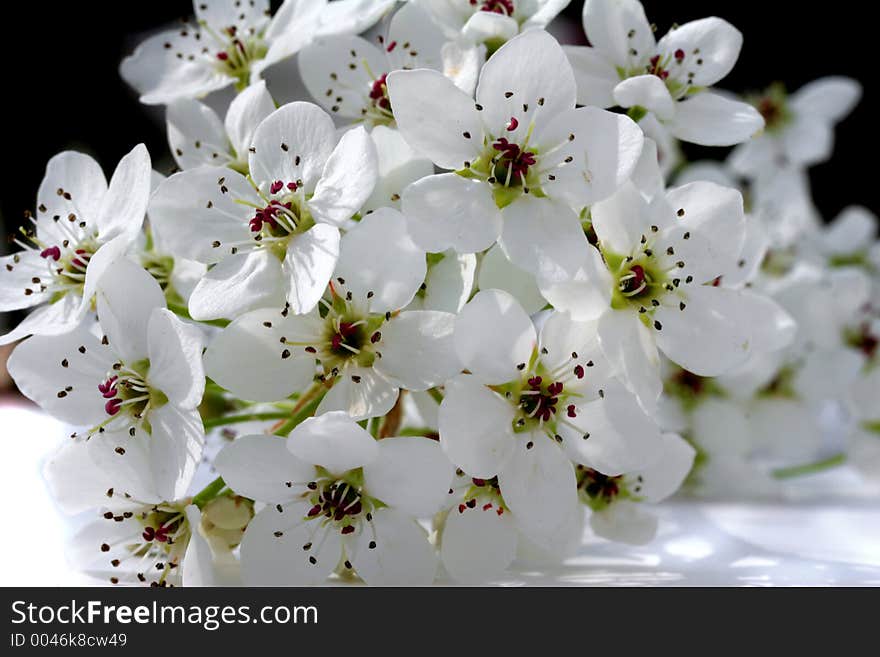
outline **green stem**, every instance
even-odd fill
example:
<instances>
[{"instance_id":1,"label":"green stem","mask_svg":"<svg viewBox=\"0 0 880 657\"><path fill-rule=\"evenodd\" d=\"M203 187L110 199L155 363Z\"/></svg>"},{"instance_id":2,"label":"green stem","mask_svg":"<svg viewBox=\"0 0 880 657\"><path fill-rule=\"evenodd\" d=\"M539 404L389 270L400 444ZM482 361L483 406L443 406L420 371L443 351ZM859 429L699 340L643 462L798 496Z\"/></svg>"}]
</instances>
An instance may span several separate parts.
<instances>
[{"instance_id":1,"label":"green stem","mask_svg":"<svg viewBox=\"0 0 880 657\"><path fill-rule=\"evenodd\" d=\"M438 404L442 403L444 397L442 393L436 388L432 388L426 391L434 400Z\"/></svg>"},{"instance_id":2,"label":"green stem","mask_svg":"<svg viewBox=\"0 0 880 657\"><path fill-rule=\"evenodd\" d=\"M638 106L633 106L628 109L627 114L634 122L638 123L643 118L647 115L648 111L644 107Z\"/></svg>"},{"instance_id":3,"label":"green stem","mask_svg":"<svg viewBox=\"0 0 880 657\"><path fill-rule=\"evenodd\" d=\"M234 415L206 419L203 423L206 430L221 426L252 421L256 421L284 419L290 417L289 412L282 412L269 412Z\"/></svg>"},{"instance_id":4,"label":"green stem","mask_svg":"<svg viewBox=\"0 0 880 657\"><path fill-rule=\"evenodd\" d=\"M285 437L298 425L307 418L312 416L326 393L325 391L318 394L304 405L273 433L278 436Z\"/></svg>"},{"instance_id":5,"label":"green stem","mask_svg":"<svg viewBox=\"0 0 880 657\"><path fill-rule=\"evenodd\" d=\"M772 472L773 477L777 479L787 479L821 472L841 465L846 462L846 453L839 453L818 461L797 466L787 467L774 469Z\"/></svg>"},{"instance_id":6,"label":"green stem","mask_svg":"<svg viewBox=\"0 0 880 657\"><path fill-rule=\"evenodd\" d=\"M222 477L218 477L210 483L201 491L192 498L192 503L202 510L207 503L216 497L224 489L226 485Z\"/></svg>"}]
</instances>

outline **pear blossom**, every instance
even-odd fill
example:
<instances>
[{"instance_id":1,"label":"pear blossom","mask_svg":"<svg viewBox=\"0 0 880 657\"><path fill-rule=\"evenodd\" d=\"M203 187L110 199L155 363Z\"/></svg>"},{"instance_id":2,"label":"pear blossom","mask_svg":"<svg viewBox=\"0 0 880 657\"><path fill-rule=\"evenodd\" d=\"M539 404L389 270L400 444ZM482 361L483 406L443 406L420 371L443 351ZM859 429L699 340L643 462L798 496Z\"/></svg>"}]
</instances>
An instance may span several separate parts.
<instances>
[{"instance_id":1,"label":"pear blossom","mask_svg":"<svg viewBox=\"0 0 880 657\"><path fill-rule=\"evenodd\" d=\"M230 105L223 123L211 108L193 99L180 99L169 104L166 111L166 121L169 145L180 170L192 169L201 166L225 166L247 175L249 152L257 126L277 108L267 89L264 80L252 85L237 95Z\"/></svg>"},{"instance_id":2,"label":"pear blossom","mask_svg":"<svg viewBox=\"0 0 880 657\"><path fill-rule=\"evenodd\" d=\"M160 185L152 197L149 212L154 231L173 255L213 265L191 294L188 307L192 317L199 320L232 318L251 309L287 304L292 313L310 312L324 292L335 267L339 248L339 228L356 214L372 192L377 176L375 147L362 126L345 133L337 143L332 121L324 111L311 103L295 102L276 110L260 124L254 134L249 155L249 179L235 171L205 166L175 174Z\"/></svg>"},{"instance_id":3,"label":"pear blossom","mask_svg":"<svg viewBox=\"0 0 880 657\"><path fill-rule=\"evenodd\" d=\"M506 506L517 516L517 525L534 539L543 543L567 522L576 497L576 484L572 462L587 463L611 475L647 465L661 446L659 429L612 373L598 346L595 323L574 322L567 314L553 313L544 323L539 340L531 320L510 295L497 289L480 291L462 311L455 325L455 349L467 372L447 382L439 413L440 442L450 459L471 477L487 480L496 477Z\"/></svg>"},{"instance_id":4,"label":"pear blossom","mask_svg":"<svg viewBox=\"0 0 880 657\"><path fill-rule=\"evenodd\" d=\"M605 354L646 408L652 409L661 391L658 349L674 362L701 376L716 376L745 362L755 345L767 345L768 352L775 343L791 341L791 318L771 300L740 287L728 287L725 275L747 265L742 257L746 224L740 192L710 183L693 183L672 189L648 203L631 182L626 184L615 196L591 207L591 227L599 249L590 248L573 281L542 281L542 293L558 309L571 311L577 319L597 320L599 340Z\"/></svg>"},{"instance_id":5,"label":"pear blossom","mask_svg":"<svg viewBox=\"0 0 880 657\"><path fill-rule=\"evenodd\" d=\"M96 519L85 524L70 540L68 557L76 568L112 584L161 586L227 584L234 583L231 550L216 560L206 537L198 530L202 521L200 510L185 497L168 503L153 488L149 458L130 458L122 468L110 442L96 440L85 443L66 443L50 456L44 467L44 475L50 490L64 512L71 514L95 513ZM133 451L138 449L135 440L131 439Z\"/></svg>"},{"instance_id":6,"label":"pear blossom","mask_svg":"<svg viewBox=\"0 0 880 657\"><path fill-rule=\"evenodd\" d=\"M429 585L434 579L437 558L425 532L414 519L431 515L442 507L455 470L435 441L422 437L391 437L377 441L343 412L335 411L305 420L285 439L262 435L243 436L222 450L215 464L232 490L268 504L249 524L240 548L244 582L250 585L312 585L322 583L337 567L352 570L365 582L376 585Z\"/></svg>"},{"instance_id":7,"label":"pear blossom","mask_svg":"<svg viewBox=\"0 0 880 657\"><path fill-rule=\"evenodd\" d=\"M775 168L791 166L798 168L808 167L827 160L833 151L834 126L851 112L861 97L862 89L858 82L847 77L833 76L813 81L789 96L782 84L775 84L760 95L748 99L763 116L766 126L764 133L752 140L737 147L727 160L736 173L749 178L758 178L772 173Z\"/></svg>"},{"instance_id":8,"label":"pear blossom","mask_svg":"<svg viewBox=\"0 0 880 657\"><path fill-rule=\"evenodd\" d=\"M644 139L639 128L628 118L593 108L575 108L575 87L573 74L559 44L543 30L530 30L508 41L482 68L474 102L438 72L423 69L392 72L386 82L399 129L409 144L440 167L453 171L423 178L404 189L402 204L413 240L426 251L437 252L452 248L461 253L483 251L498 241L508 258L531 273L557 273L565 264L576 260L586 245L574 207L578 209L612 195L630 176L638 160ZM445 98L442 106L433 101L438 97Z\"/></svg>"},{"instance_id":9,"label":"pear blossom","mask_svg":"<svg viewBox=\"0 0 880 657\"><path fill-rule=\"evenodd\" d=\"M659 503L677 491L691 470L696 452L688 442L676 434L666 433L662 437L662 449L656 461L639 471L615 476L608 476L596 470L583 466L577 466L576 473L580 501L591 509L590 526L597 535L613 541L639 545L653 540L657 527L657 517L650 512L650 506Z\"/></svg>"},{"instance_id":10,"label":"pear blossom","mask_svg":"<svg viewBox=\"0 0 880 657\"><path fill-rule=\"evenodd\" d=\"M378 177L372 194L363 204L364 213L383 207L390 207L399 211L402 192L409 184L434 173L434 167L431 161L415 152L404 139L398 130L382 125L376 125L369 133L376 150L378 161Z\"/></svg>"},{"instance_id":11,"label":"pear blossom","mask_svg":"<svg viewBox=\"0 0 880 657\"><path fill-rule=\"evenodd\" d=\"M532 29L543 29L569 4L570 0L411 0L412 3L420 5L432 18L449 40L462 39L466 41L486 45L490 54L519 33Z\"/></svg>"},{"instance_id":12,"label":"pear blossom","mask_svg":"<svg viewBox=\"0 0 880 657\"><path fill-rule=\"evenodd\" d=\"M73 330L92 308L95 288L108 266L134 242L142 226L150 191L150 156L142 144L137 146L120 161L108 185L100 166L89 156L72 150L59 153L50 160L38 191L36 214L26 213L33 226L22 230L20 238L13 240L22 248L20 252L0 258L0 312L33 308L33 312L13 330L0 337L0 344L8 344L28 335L57 335Z\"/></svg>"},{"instance_id":13,"label":"pear blossom","mask_svg":"<svg viewBox=\"0 0 880 657\"><path fill-rule=\"evenodd\" d=\"M739 56L743 38L739 30L723 19L713 17L692 21L673 28L657 42L640 0L585 0L582 13L584 30L592 46L567 46L566 50L577 80L579 104L603 107L621 106L630 110L631 115L640 117L649 112L668 127L673 136L681 140L708 146L728 146L746 141L764 127L764 119L754 107L707 89L729 74Z\"/></svg>"},{"instance_id":14,"label":"pear blossom","mask_svg":"<svg viewBox=\"0 0 880 657\"><path fill-rule=\"evenodd\" d=\"M205 354L207 373L212 379L241 398L262 401L276 401L305 390L316 377L329 389L317 409L318 414L333 410L344 410L357 420L384 415L396 404L399 388L420 391L442 384L461 368L456 358L451 357L454 313L431 310L399 310L409 305L426 276L425 254L416 247L405 233L405 222L401 214L386 207L368 215L343 237L335 278L326 297L320 298L321 309L302 315L269 308L242 314L218 335Z\"/></svg>"},{"instance_id":15,"label":"pear blossom","mask_svg":"<svg viewBox=\"0 0 880 657\"><path fill-rule=\"evenodd\" d=\"M376 45L361 37L337 35L318 39L301 51L298 57L299 71L305 85L312 97L335 117L347 122L363 122L366 126L394 124L394 114L388 94L386 79L390 72L401 69L431 69L445 73L466 93L473 94L482 60L476 52L467 52L453 44L448 45L441 31L418 4L409 2L393 15L385 35L378 35ZM460 55L446 65L452 55L450 48Z\"/></svg>"},{"instance_id":16,"label":"pear blossom","mask_svg":"<svg viewBox=\"0 0 880 657\"><path fill-rule=\"evenodd\" d=\"M50 414L74 426L86 428L73 437L110 444L116 458L107 460L106 468L123 470L141 459L147 459L152 475L152 488L165 500L183 496L201 455L205 432L197 408L204 390L201 331L184 323L166 309L163 291L149 274L127 258L120 258L113 263L99 284L96 295L100 323L95 328L86 323L60 336L33 336L16 347L7 366L20 391Z\"/></svg>"},{"instance_id":17,"label":"pear blossom","mask_svg":"<svg viewBox=\"0 0 880 657\"><path fill-rule=\"evenodd\" d=\"M445 252L427 255L427 272L423 282L412 301L407 307L408 310L436 310L454 313L458 313L467 302L472 295L477 268L477 257L473 254L458 254L450 250Z\"/></svg>"},{"instance_id":18,"label":"pear blossom","mask_svg":"<svg viewBox=\"0 0 880 657\"><path fill-rule=\"evenodd\" d=\"M146 39L121 63L120 74L140 95L141 102L148 104L167 104L182 98L198 98L233 84L239 92L259 80L264 69L293 55L314 38L322 35L361 32L379 20L394 4L393 0L286 0L275 14L271 15L268 0L193 0L195 22L185 20L178 28L166 30Z\"/></svg>"}]
</instances>

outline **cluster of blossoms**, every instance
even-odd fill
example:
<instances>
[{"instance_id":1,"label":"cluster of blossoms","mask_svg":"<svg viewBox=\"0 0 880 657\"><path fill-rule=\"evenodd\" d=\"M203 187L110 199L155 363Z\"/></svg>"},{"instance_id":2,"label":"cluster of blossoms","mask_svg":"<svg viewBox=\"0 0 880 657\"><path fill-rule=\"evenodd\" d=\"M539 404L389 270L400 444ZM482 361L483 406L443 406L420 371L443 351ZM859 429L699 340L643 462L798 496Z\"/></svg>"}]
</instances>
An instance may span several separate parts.
<instances>
[{"instance_id":1,"label":"cluster of blossoms","mask_svg":"<svg viewBox=\"0 0 880 657\"><path fill-rule=\"evenodd\" d=\"M750 104L712 91L738 59L743 36L724 19L707 18L676 27L658 41L637 0L586 0L582 17L590 47L562 47L545 29L567 0L286 0L273 17L265 0L195 0L195 20L146 40L122 65L121 73L146 103L166 105L168 142L178 170L167 178L155 172L142 144L124 157L109 180L90 156L65 151L50 161L16 254L1 258L0 310L34 309L2 342L17 341L8 368L21 392L75 430L45 467L49 484L64 510L98 514L73 541L75 562L115 583L292 585L355 577L369 584L428 584L443 575L460 582L498 581L515 560L563 560L577 547L585 527L610 540L641 544L652 539L658 523L650 508L679 489L701 454L695 477L714 480L758 450L818 450L808 435L818 400L853 402L859 429L855 442L877 462L877 405L878 249L867 250L876 226L864 211L850 210L825 231L810 213L781 222L773 203L793 204L779 186L829 151L831 127L856 99L852 83L835 79L786 99L778 89ZM732 176L704 166L670 188L666 180L676 141L738 146L729 165L749 180L749 213ZM309 97L278 106L262 73L294 56ZM238 91L222 118L199 98L229 85Z\"/></svg>"}]
</instances>

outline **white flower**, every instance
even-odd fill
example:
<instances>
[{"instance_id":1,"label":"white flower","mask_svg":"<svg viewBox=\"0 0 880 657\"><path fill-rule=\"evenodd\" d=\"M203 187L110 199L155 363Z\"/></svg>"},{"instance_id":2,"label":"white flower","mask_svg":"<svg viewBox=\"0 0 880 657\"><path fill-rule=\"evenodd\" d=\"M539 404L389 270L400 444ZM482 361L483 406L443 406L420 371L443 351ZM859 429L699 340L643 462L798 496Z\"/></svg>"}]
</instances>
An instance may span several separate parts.
<instances>
[{"instance_id":1,"label":"white flower","mask_svg":"<svg viewBox=\"0 0 880 657\"><path fill-rule=\"evenodd\" d=\"M662 451L654 462L639 471L616 476L609 476L590 468L579 465L576 472L580 500L591 509L590 526L596 534L613 541L639 545L650 542L656 533L657 519L644 504L651 505L657 504L676 492L682 484L692 468L696 452L688 442L676 434L667 433L662 435Z\"/></svg>"},{"instance_id":2,"label":"white flower","mask_svg":"<svg viewBox=\"0 0 880 657\"><path fill-rule=\"evenodd\" d=\"M241 557L244 582L250 585L314 585L322 582L339 566L352 569L369 585L427 585L433 581L437 559L424 531L414 519L432 515L443 505L454 471L436 441L421 437L392 437L377 441L342 412L331 412L305 421L292 431L287 441L266 435L244 436L225 448L217 458L217 467L226 482L235 492L269 504L250 522L242 543Z\"/></svg>"},{"instance_id":3,"label":"white flower","mask_svg":"<svg viewBox=\"0 0 880 657\"><path fill-rule=\"evenodd\" d=\"M169 146L177 164L183 171L201 166L225 166L246 175L248 171L249 148L252 144L255 131L259 124L276 109L274 101L266 88L265 82L261 81L239 93L229 106L224 122L220 120L211 108L194 99L180 99L167 106L166 118Z\"/></svg>"},{"instance_id":4,"label":"white flower","mask_svg":"<svg viewBox=\"0 0 880 657\"><path fill-rule=\"evenodd\" d=\"M85 324L61 336L35 336L18 345L9 360L8 369L22 393L52 415L71 425L85 427L85 440L107 442L116 458L108 460L105 467L111 470L128 468L140 459L148 459L152 473L152 488L165 500L183 496L201 455L205 432L197 409L205 386L201 358L201 335L197 328L183 323L166 309L162 290L149 274L128 259L116 259L99 284L96 296L100 325L97 335Z\"/></svg>"},{"instance_id":5,"label":"white flower","mask_svg":"<svg viewBox=\"0 0 880 657\"><path fill-rule=\"evenodd\" d=\"M504 42L529 29L544 28L569 4L570 0L411 0L424 8L443 31L447 39L455 40L460 37L467 41L486 44L490 51L497 50Z\"/></svg>"},{"instance_id":6,"label":"white flower","mask_svg":"<svg viewBox=\"0 0 880 657\"><path fill-rule=\"evenodd\" d=\"M555 274L568 263L577 259L586 245L575 210L610 196L629 177L638 160L644 142L640 129L628 118L593 108L575 108L575 85L571 69L558 43L543 30L531 30L510 40L483 66L474 102L439 73L427 70L397 71L388 76L388 90L399 128L410 145L441 167L455 172L430 176L410 185L403 193L403 207L414 241L429 253L451 248L463 253L483 251L498 240L510 260L527 271Z\"/></svg>"},{"instance_id":7,"label":"white flower","mask_svg":"<svg viewBox=\"0 0 880 657\"><path fill-rule=\"evenodd\" d=\"M695 183L672 189L648 203L634 186L628 183L618 194L591 207L592 228L597 238L598 250L590 248L574 281L542 282L543 295L558 308L572 311L577 319L598 319L598 334L603 351L646 408L652 408L660 394L658 347L674 362L700 376L715 376L744 363L757 344L771 352L777 342L791 340L791 319L775 303L748 290L728 287L724 275L748 264L742 259L746 225L740 192L708 183Z\"/></svg>"},{"instance_id":8,"label":"white flower","mask_svg":"<svg viewBox=\"0 0 880 657\"><path fill-rule=\"evenodd\" d=\"M808 167L826 160L832 155L835 125L850 113L861 97L862 87L857 81L843 77L827 77L813 81L789 96L782 85L773 85L763 95L749 99L765 119L766 127L764 133L750 141L737 147L729 158L729 164L739 174L749 178L760 178L780 167L792 166L796 168Z\"/></svg>"},{"instance_id":9,"label":"white flower","mask_svg":"<svg viewBox=\"0 0 880 657\"><path fill-rule=\"evenodd\" d=\"M252 309L287 303L294 314L311 311L325 290L336 263L339 246L339 227L353 217L372 192L377 176L375 147L361 126L344 134L337 144L331 117L314 104L298 102L283 106L265 119L255 131L249 157L249 179L234 171L205 166L175 174L159 186L150 202L150 217L157 236L174 255L213 266L192 292L189 303L191 317L201 320L233 317Z\"/></svg>"},{"instance_id":10,"label":"white flower","mask_svg":"<svg viewBox=\"0 0 880 657\"><path fill-rule=\"evenodd\" d=\"M141 102L148 104L167 104L181 98L198 98L232 84L240 91L259 78L264 69L293 55L317 36L329 34L356 33L369 28L393 5L393 0L286 0L275 15L270 17L269 0L251 0L245 3L234 0L194 0L195 24L185 21L180 27L162 32L145 40L132 55L125 58L120 67L121 76L141 94Z\"/></svg>"},{"instance_id":11,"label":"white flower","mask_svg":"<svg viewBox=\"0 0 880 657\"><path fill-rule=\"evenodd\" d=\"M0 311L36 308L18 327L0 338L0 344L7 344L31 334L42 335L62 334L74 328L92 307L95 287L107 267L136 240L143 222L150 191L150 158L145 146L138 145L120 161L108 186L100 166L89 156L73 151L62 152L50 160L38 191L36 215L27 215L34 226L15 241L23 250L18 253L0 258Z\"/></svg>"},{"instance_id":12,"label":"white flower","mask_svg":"<svg viewBox=\"0 0 880 657\"><path fill-rule=\"evenodd\" d=\"M760 114L751 106L707 90L731 71L739 55L742 44L742 34L725 20L713 17L693 21L672 29L657 43L639 0L586 0L583 9L583 25L591 46L566 47L578 84L578 100L580 104L602 107L621 106L640 116L649 111L667 125L674 136L681 140L709 146L725 146L743 142L762 129L764 122Z\"/></svg>"},{"instance_id":13,"label":"white flower","mask_svg":"<svg viewBox=\"0 0 880 657\"><path fill-rule=\"evenodd\" d=\"M378 47L363 38L355 36L334 36L317 40L302 50L298 57L299 71L305 85L312 97L334 116L349 122L364 122L366 126L394 124L394 116L386 85L387 75L394 70L424 68L445 72L443 49L445 42L444 36L426 13L415 3L408 3L397 12L390 22L386 36L378 36ZM449 76L465 93L472 94L482 60L473 52L464 61L470 64L449 72Z\"/></svg>"},{"instance_id":14,"label":"white flower","mask_svg":"<svg viewBox=\"0 0 880 657\"><path fill-rule=\"evenodd\" d=\"M438 310L457 314L472 295L477 265L477 257L473 254L457 254L452 250L441 253L427 255L427 272L424 280L412 302L407 306L407 310ZM502 254L501 259L507 262Z\"/></svg>"},{"instance_id":15,"label":"white flower","mask_svg":"<svg viewBox=\"0 0 880 657\"><path fill-rule=\"evenodd\" d=\"M363 204L363 213L383 207L399 208L402 191L411 183L434 173L433 163L428 159L416 153L407 143L397 129L379 125L370 130L370 137L374 144L378 159L378 178L372 194Z\"/></svg>"},{"instance_id":16,"label":"white flower","mask_svg":"<svg viewBox=\"0 0 880 657\"><path fill-rule=\"evenodd\" d=\"M597 343L594 323L580 323L561 313L554 313L544 323L539 342L531 320L511 296L496 289L479 292L460 314L455 327L455 348L462 365L470 372L449 381L439 414L440 442L450 459L471 477L496 480L506 507L515 513L518 526L534 540L546 542L569 518L577 489L571 460L616 475L651 463L660 447L660 432L629 392L613 377Z\"/></svg>"},{"instance_id":17,"label":"white flower","mask_svg":"<svg viewBox=\"0 0 880 657\"><path fill-rule=\"evenodd\" d=\"M383 415L395 405L399 389L424 390L441 384L461 368L452 354L453 313L428 310L397 312L410 303L426 275L425 255L406 236L403 216L386 207L368 215L343 238L338 266L328 297L320 301L324 310L296 316L285 310L262 309L240 316L218 336L206 352L206 365L210 378L242 398L271 402L304 390L316 376L316 360L320 365L320 379L330 388L317 411L345 410L357 420Z\"/></svg>"}]
</instances>

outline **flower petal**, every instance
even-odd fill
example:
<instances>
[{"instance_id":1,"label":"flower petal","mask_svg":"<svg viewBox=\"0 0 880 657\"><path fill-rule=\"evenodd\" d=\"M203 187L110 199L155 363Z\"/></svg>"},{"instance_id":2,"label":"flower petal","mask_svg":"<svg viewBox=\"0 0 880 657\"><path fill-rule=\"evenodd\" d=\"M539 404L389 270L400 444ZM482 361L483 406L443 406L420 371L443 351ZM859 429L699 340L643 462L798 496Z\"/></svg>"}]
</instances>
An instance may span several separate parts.
<instances>
[{"instance_id":1,"label":"flower petal","mask_svg":"<svg viewBox=\"0 0 880 657\"><path fill-rule=\"evenodd\" d=\"M362 527L351 542L351 561L357 573L369 586L429 586L433 581L437 566L437 557L425 531L417 522L392 508L381 508L372 513L372 520L369 527Z\"/></svg>"},{"instance_id":2,"label":"flower petal","mask_svg":"<svg viewBox=\"0 0 880 657\"><path fill-rule=\"evenodd\" d=\"M496 509L484 510L478 506L473 509L466 508L463 512L451 511L446 519L441 536L440 554L445 570L457 581L464 584L479 584L500 578L516 556L517 542L517 532L513 517L510 513L497 514Z\"/></svg>"},{"instance_id":3,"label":"flower petal","mask_svg":"<svg viewBox=\"0 0 880 657\"><path fill-rule=\"evenodd\" d=\"M478 286L480 290L498 289L508 293L521 305L526 313L531 315L546 306L547 302L539 290L534 276L528 272L513 264L505 255L500 246L495 245L481 258L478 276Z\"/></svg>"},{"instance_id":4,"label":"flower petal","mask_svg":"<svg viewBox=\"0 0 880 657\"><path fill-rule=\"evenodd\" d=\"M233 318L254 309L265 307L279 307L284 304L285 294L281 263L276 255L267 249L256 249L251 251L229 256L209 269L196 285L191 294L188 307L191 316L198 321Z\"/></svg>"},{"instance_id":5,"label":"flower petal","mask_svg":"<svg viewBox=\"0 0 880 657\"><path fill-rule=\"evenodd\" d=\"M148 350L150 365L148 384L162 391L168 398L170 402L182 408L195 408L202 400L205 383L202 360L203 344L203 335L197 327L183 322L167 309L157 308L151 313L147 330Z\"/></svg>"},{"instance_id":6,"label":"flower petal","mask_svg":"<svg viewBox=\"0 0 880 657\"><path fill-rule=\"evenodd\" d=\"M340 237L338 228L325 224L317 224L305 232L290 239L282 269L288 280L287 300L293 313L302 314L312 310L326 290L329 281L337 264L340 252Z\"/></svg>"},{"instance_id":7,"label":"flower petal","mask_svg":"<svg viewBox=\"0 0 880 657\"><path fill-rule=\"evenodd\" d=\"M603 352L622 381L637 397L642 407L652 413L662 392L662 383L660 375L660 360L655 341L651 333L633 313L612 310L602 315L599 320L598 327L600 345Z\"/></svg>"},{"instance_id":8,"label":"flower petal","mask_svg":"<svg viewBox=\"0 0 880 657\"><path fill-rule=\"evenodd\" d=\"M517 379L520 367L529 361L537 341L535 329L529 317L511 295L499 290L485 290L478 293L465 307L456 320L454 338L455 348L462 365L473 373L475 379L483 383L494 384L504 383Z\"/></svg>"},{"instance_id":9,"label":"flower petal","mask_svg":"<svg viewBox=\"0 0 880 657\"><path fill-rule=\"evenodd\" d=\"M381 327L382 340L377 343L377 348L382 355L373 366L395 384L408 390L417 391L425 390L443 383L461 370L461 366L454 354L453 331L456 319L455 314L437 311L406 311L393 318Z\"/></svg>"},{"instance_id":10,"label":"flower petal","mask_svg":"<svg viewBox=\"0 0 880 657\"><path fill-rule=\"evenodd\" d=\"M624 68L632 68L634 64L645 60L652 55L655 49L655 39L641 3L637 0L586 0L583 6L582 13L583 26L590 43L616 66Z\"/></svg>"},{"instance_id":11,"label":"flower petal","mask_svg":"<svg viewBox=\"0 0 880 657\"><path fill-rule=\"evenodd\" d=\"M434 170L433 164L429 159L419 156L405 140L399 131L385 126L377 125L370 132L378 157L378 179L371 195L363 205L364 213L385 206L399 209L401 196L405 188L411 183L433 174Z\"/></svg>"},{"instance_id":12,"label":"flower petal","mask_svg":"<svg viewBox=\"0 0 880 657\"><path fill-rule=\"evenodd\" d=\"M169 146L176 163L183 170L192 169L202 166L216 166L223 165L234 157L224 126L212 108L198 101L187 98L181 98L168 105L166 112L166 126Z\"/></svg>"},{"instance_id":13,"label":"flower petal","mask_svg":"<svg viewBox=\"0 0 880 657\"><path fill-rule=\"evenodd\" d=\"M669 31L657 44L658 52L664 57L677 61L676 52L682 51L685 55L680 64L682 68L677 71L680 78L687 78L692 85L701 87L710 86L727 76L733 68L739 56L743 40L742 32L726 21L716 17L710 17L688 22Z\"/></svg>"},{"instance_id":14,"label":"flower petal","mask_svg":"<svg viewBox=\"0 0 880 657\"><path fill-rule=\"evenodd\" d=\"M112 177L107 191L102 200L96 219L100 240L107 241L124 234L131 240L140 232L151 191L151 177L152 171L149 153L143 144L139 144L121 159Z\"/></svg>"},{"instance_id":15,"label":"flower petal","mask_svg":"<svg viewBox=\"0 0 880 657\"><path fill-rule=\"evenodd\" d=\"M676 492L685 480L693 465L696 452L692 445L677 434L665 433L662 436L662 452L658 461L638 473L640 490L634 491L648 503L659 503Z\"/></svg>"},{"instance_id":16,"label":"flower petal","mask_svg":"<svg viewBox=\"0 0 880 657\"><path fill-rule=\"evenodd\" d=\"M327 161L313 197L308 201L308 206L316 220L340 226L353 217L372 193L378 176L378 162L375 146L362 125L345 132Z\"/></svg>"},{"instance_id":17,"label":"flower petal","mask_svg":"<svg viewBox=\"0 0 880 657\"><path fill-rule=\"evenodd\" d=\"M287 446L291 453L305 463L319 465L336 475L341 475L350 470L365 466L375 461L379 454L378 442L367 432L363 429L347 414L341 411L331 411L305 420L291 432L287 441Z\"/></svg>"},{"instance_id":18,"label":"flower petal","mask_svg":"<svg viewBox=\"0 0 880 657\"><path fill-rule=\"evenodd\" d=\"M318 407L318 414L333 411L344 411L357 421L384 415L392 409L398 398L398 388L373 368L351 367L344 370L337 379Z\"/></svg>"},{"instance_id":19,"label":"flower petal","mask_svg":"<svg viewBox=\"0 0 880 657\"><path fill-rule=\"evenodd\" d=\"M275 110L275 102L266 87L265 81L261 80L249 86L238 94L230 104L224 122L224 127L238 160L247 162L249 149L252 145L255 132L259 124Z\"/></svg>"},{"instance_id":20,"label":"flower petal","mask_svg":"<svg viewBox=\"0 0 880 657\"><path fill-rule=\"evenodd\" d=\"M451 461L473 477L490 478L498 474L509 458L516 444L512 429L514 410L512 406L493 392L469 376L463 375L447 383L445 396L440 407L438 421L441 446Z\"/></svg>"},{"instance_id":21,"label":"flower petal","mask_svg":"<svg viewBox=\"0 0 880 657\"><path fill-rule=\"evenodd\" d=\"M644 74L625 79L616 86L613 93L616 104L626 108L641 107L655 114L660 120L665 121L672 119L676 116L676 103L671 96L667 87L663 80L652 74Z\"/></svg>"},{"instance_id":22,"label":"flower petal","mask_svg":"<svg viewBox=\"0 0 880 657\"><path fill-rule=\"evenodd\" d=\"M685 101L678 103L674 118L669 125L671 131L678 139L705 146L730 146L746 141L764 128L764 120L754 107L739 101L731 100L713 92L705 91L692 96Z\"/></svg>"},{"instance_id":23,"label":"flower petal","mask_svg":"<svg viewBox=\"0 0 880 657\"><path fill-rule=\"evenodd\" d=\"M149 439L150 462L157 492L165 500L176 500L185 496L202 456L205 435L201 418L198 410L182 410L169 402L157 410L150 412L148 417L151 428Z\"/></svg>"},{"instance_id":24,"label":"flower petal","mask_svg":"<svg viewBox=\"0 0 880 657\"><path fill-rule=\"evenodd\" d=\"M605 509L591 514L590 519L590 526L597 535L611 541L633 545L644 545L651 542L656 535L658 521L656 517L637 503L630 502L626 500L620 500Z\"/></svg>"},{"instance_id":25,"label":"flower petal","mask_svg":"<svg viewBox=\"0 0 880 657\"><path fill-rule=\"evenodd\" d=\"M620 79L615 67L605 55L593 47L585 46L562 46L573 70L577 86L577 101L579 105L593 106L601 108L613 107L616 103L614 99L613 92Z\"/></svg>"}]
</instances>

